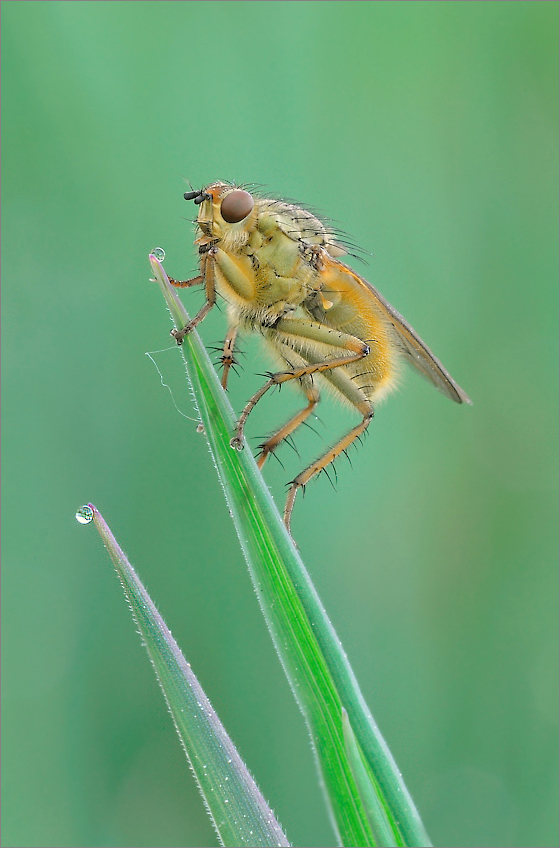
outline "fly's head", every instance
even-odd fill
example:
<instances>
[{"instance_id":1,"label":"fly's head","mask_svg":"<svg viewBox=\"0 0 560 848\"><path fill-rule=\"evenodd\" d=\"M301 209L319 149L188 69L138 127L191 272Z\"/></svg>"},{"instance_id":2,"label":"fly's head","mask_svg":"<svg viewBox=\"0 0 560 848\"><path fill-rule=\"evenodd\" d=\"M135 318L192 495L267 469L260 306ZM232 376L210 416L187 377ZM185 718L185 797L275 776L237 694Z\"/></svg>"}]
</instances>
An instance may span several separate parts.
<instances>
[{"instance_id":1,"label":"fly's head","mask_svg":"<svg viewBox=\"0 0 560 848\"><path fill-rule=\"evenodd\" d=\"M216 182L201 190L184 193L185 200L192 200L198 207L197 225L203 235L195 241L201 244L218 241L223 249L236 251L243 247L256 227L257 213L253 196L243 189L221 182Z\"/></svg>"},{"instance_id":2,"label":"fly's head","mask_svg":"<svg viewBox=\"0 0 560 848\"><path fill-rule=\"evenodd\" d=\"M311 212L289 201L253 195L243 188L223 181L216 181L205 188L184 193L186 201L193 201L198 207L197 224L199 233L195 243L201 246L218 244L223 251L242 254L247 248L256 251L268 245L269 253L277 250L290 252L286 246L287 240L299 245L303 258L313 266L317 259L316 249L324 249L333 257L344 255L347 251L335 230L327 226Z\"/></svg>"}]
</instances>

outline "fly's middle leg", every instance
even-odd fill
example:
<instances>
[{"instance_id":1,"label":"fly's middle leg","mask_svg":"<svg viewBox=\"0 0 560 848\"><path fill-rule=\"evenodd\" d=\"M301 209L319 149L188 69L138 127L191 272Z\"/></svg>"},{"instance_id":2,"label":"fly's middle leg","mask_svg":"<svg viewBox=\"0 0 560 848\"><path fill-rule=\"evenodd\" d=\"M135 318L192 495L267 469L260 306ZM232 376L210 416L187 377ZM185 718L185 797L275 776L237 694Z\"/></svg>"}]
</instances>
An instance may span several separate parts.
<instances>
[{"instance_id":1,"label":"fly's middle leg","mask_svg":"<svg viewBox=\"0 0 560 848\"><path fill-rule=\"evenodd\" d=\"M318 404L320 399L320 394L311 377L307 376L301 379L300 386L308 401L307 406L298 412L264 442L260 447L260 453L257 459L258 468L262 468L268 456L301 425L306 421ZM304 366L309 364L299 353L286 345L279 345L279 350L289 367L294 367L295 365Z\"/></svg>"},{"instance_id":2,"label":"fly's middle leg","mask_svg":"<svg viewBox=\"0 0 560 848\"><path fill-rule=\"evenodd\" d=\"M223 350L221 358L221 362L223 367L223 372L221 382L222 387L226 390L229 373L232 366L237 364L234 355L235 342L238 330L238 325L232 325L229 328L223 344Z\"/></svg>"},{"instance_id":3,"label":"fly's middle leg","mask_svg":"<svg viewBox=\"0 0 560 848\"><path fill-rule=\"evenodd\" d=\"M315 362L304 362L298 357L301 363L287 371L274 373L263 387L254 394L247 403L238 421L235 435L230 442L230 446L240 451L243 447L243 434L246 421L250 413L258 402L271 387L293 380L302 380L316 373L327 372L355 362L367 356L370 351L368 344L354 336L339 332L319 323L300 319L281 319L275 327L283 348L287 346L295 350L305 347L312 347L314 341L323 347L327 344L336 354L343 350L348 352L344 355L326 359L317 358Z\"/></svg>"},{"instance_id":4,"label":"fly's middle leg","mask_svg":"<svg viewBox=\"0 0 560 848\"><path fill-rule=\"evenodd\" d=\"M320 398L313 395L309 400L307 407L306 407L295 415L282 427L267 440L261 447L261 451L258 457L257 462L258 467L262 468L267 458L278 446L282 441L286 439L306 420L316 407Z\"/></svg>"}]
</instances>

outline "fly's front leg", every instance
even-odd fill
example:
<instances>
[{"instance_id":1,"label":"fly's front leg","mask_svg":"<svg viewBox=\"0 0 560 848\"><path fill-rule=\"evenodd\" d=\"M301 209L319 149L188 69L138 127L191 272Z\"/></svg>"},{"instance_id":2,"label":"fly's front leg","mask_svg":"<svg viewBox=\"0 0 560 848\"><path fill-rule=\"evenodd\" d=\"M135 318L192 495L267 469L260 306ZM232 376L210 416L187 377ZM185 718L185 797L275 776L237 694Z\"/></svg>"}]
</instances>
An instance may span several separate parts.
<instances>
[{"instance_id":1,"label":"fly's front leg","mask_svg":"<svg viewBox=\"0 0 560 848\"><path fill-rule=\"evenodd\" d=\"M322 346L329 345L337 352L341 349L350 352L345 355L300 366L287 371L274 373L263 387L253 395L246 405L238 421L235 435L229 445L238 450L243 449L243 431L248 416L257 403L271 387L290 381L344 366L357 361L368 355L370 351L369 346L357 337L340 332L321 323L300 319L282 318L273 326L282 343L296 349L306 346L310 347L314 341Z\"/></svg>"},{"instance_id":2,"label":"fly's front leg","mask_svg":"<svg viewBox=\"0 0 560 848\"><path fill-rule=\"evenodd\" d=\"M204 318L216 303L215 278L215 274L214 267L217 248L212 246L201 255L202 274L201 276L205 285L206 293L206 302L199 311L182 330L173 329L170 334L175 338L178 345L182 344L184 336L193 330ZM194 281L186 281L187 285L194 284ZM193 278L198 281L199 278ZM173 284L178 285L175 281Z\"/></svg>"},{"instance_id":3,"label":"fly's front leg","mask_svg":"<svg viewBox=\"0 0 560 848\"><path fill-rule=\"evenodd\" d=\"M169 282L175 287L191 287L196 285L200 285L204 283L204 278L202 275L198 275L198 276L185 281L179 281L172 278L168 276Z\"/></svg>"}]
</instances>

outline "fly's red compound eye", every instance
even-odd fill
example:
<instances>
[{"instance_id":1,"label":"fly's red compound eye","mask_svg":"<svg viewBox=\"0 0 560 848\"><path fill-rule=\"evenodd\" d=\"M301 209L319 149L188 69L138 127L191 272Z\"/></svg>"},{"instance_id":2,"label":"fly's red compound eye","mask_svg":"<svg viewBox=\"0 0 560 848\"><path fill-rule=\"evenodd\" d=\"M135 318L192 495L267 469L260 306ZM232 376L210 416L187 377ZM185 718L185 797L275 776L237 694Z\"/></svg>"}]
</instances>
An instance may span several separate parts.
<instances>
[{"instance_id":1,"label":"fly's red compound eye","mask_svg":"<svg viewBox=\"0 0 560 848\"><path fill-rule=\"evenodd\" d=\"M238 223L248 216L254 206L254 201L252 197L248 192L239 189L231 192L225 197L221 205L221 214L223 219L228 223Z\"/></svg>"}]
</instances>

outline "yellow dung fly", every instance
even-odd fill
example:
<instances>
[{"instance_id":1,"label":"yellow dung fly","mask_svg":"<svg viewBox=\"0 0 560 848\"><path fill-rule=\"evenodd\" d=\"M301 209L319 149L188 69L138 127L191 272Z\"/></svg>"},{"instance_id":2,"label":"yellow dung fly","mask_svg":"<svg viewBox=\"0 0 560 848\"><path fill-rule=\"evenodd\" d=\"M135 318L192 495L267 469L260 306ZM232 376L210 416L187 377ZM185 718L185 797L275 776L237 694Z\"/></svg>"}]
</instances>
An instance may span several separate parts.
<instances>
[{"instance_id":1,"label":"yellow dung fly","mask_svg":"<svg viewBox=\"0 0 560 848\"><path fill-rule=\"evenodd\" d=\"M410 363L450 399L458 403L471 403L470 399L406 321L373 286L340 260L346 251L340 239L314 214L290 202L262 197L241 187L220 181L200 190L185 193L184 198L198 205L196 245L199 253L200 275L188 281L169 280L177 287L204 285L206 296L204 305L184 329L171 331L178 343L202 321L215 304L218 293L227 303L228 327L221 358L223 366L222 386L226 389L229 372L234 362L234 346L238 331L260 333L284 370L270 374L266 383L249 399L239 418L230 446L241 451L245 425L250 412L270 388L294 380L307 400L306 406L261 445L258 466L313 413L320 399L321 380L325 380L336 396L356 409L362 419L347 434L295 477L289 488L284 515L288 531L297 491L323 470L365 432L373 417L375 404L395 386L401 360Z\"/></svg>"}]
</instances>

